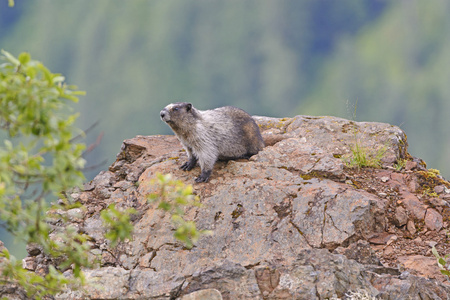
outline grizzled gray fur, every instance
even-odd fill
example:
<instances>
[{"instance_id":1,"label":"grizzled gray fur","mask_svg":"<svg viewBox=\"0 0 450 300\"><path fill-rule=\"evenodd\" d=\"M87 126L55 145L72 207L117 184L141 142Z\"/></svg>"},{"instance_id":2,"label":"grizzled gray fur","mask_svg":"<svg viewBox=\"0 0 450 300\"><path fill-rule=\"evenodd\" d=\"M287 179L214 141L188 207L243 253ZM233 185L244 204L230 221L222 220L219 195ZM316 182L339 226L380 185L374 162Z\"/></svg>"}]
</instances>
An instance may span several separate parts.
<instances>
[{"instance_id":1,"label":"grizzled gray fur","mask_svg":"<svg viewBox=\"0 0 450 300\"><path fill-rule=\"evenodd\" d=\"M181 169L188 171L195 167L198 160L201 170L201 175L194 180L197 182L207 182L211 174L214 165L217 160L225 160L243 158L247 158L256 154L265 147L259 128L251 116L241 109L229 106L204 111L194 108L191 103L181 102L168 104L160 113L161 119L169 125L179 139L186 151L188 156L188 161L181 166Z\"/></svg>"}]
</instances>

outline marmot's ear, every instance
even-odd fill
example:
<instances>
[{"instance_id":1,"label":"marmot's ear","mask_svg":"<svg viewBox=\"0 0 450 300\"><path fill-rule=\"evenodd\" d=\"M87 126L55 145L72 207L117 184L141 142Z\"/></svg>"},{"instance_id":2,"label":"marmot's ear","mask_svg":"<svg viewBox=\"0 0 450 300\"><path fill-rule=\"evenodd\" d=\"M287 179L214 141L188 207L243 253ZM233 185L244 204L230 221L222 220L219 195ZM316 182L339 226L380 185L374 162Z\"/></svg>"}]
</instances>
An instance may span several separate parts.
<instances>
[{"instance_id":1,"label":"marmot's ear","mask_svg":"<svg viewBox=\"0 0 450 300\"><path fill-rule=\"evenodd\" d=\"M187 111L190 111L192 107L192 104L191 103L187 103L186 108Z\"/></svg>"}]
</instances>

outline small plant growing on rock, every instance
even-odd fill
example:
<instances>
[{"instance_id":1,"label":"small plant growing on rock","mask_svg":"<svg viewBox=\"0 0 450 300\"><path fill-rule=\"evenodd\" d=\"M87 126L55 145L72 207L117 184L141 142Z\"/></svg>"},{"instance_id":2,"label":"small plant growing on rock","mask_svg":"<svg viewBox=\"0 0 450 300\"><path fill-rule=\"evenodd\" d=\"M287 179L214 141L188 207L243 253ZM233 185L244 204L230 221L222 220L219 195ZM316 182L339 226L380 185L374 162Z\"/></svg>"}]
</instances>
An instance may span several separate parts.
<instances>
[{"instance_id":1,"label":"small plant growing on rock","mask_svg":"<svg viewBox=\"0 0 450 300\"><path fill-rule=\"evenodd\" d=\"M153 183L158 186L158 191L149 195L148 197L151 202L159 201L158 208L170 213L172 217L172 221L176 227L176 230L174 234L175 238L181 241L185 244L186 248L191 249L198 240L201 235L211 234L211 231L205 230L197 230L195 222L191 221L186 221L184 218L184 208L190 206L195 206L200 207L201 205L197 196L193 195L193 189L192 185L185 185L182 181L173 179L171 174L162 175L162 174L157 173Z\"/></svg>"},{"instance_id":2,"label":"small plant growing on rock","mask_svg":"<svg viewBox=\"0 0 450 300\"><path fill-rule=\"evenodd\" d=\"M365 167L381 168L381 164L381 160L387 151L387 147L385 146L380 147L375 151L361 146L359 141L355 136L355 144L350 147L351 152L351 156L344 156L343 160L348 167L356 167L359 169Z\"/></svg>"},{"instance_id":3,"label":"small plant growing on rock","mask_svg":"<svg viewBox=\"0 0 450 300\"><path fill-rule=\"evenodd\" d=\"M351 149L353 156L350 161L349 165L354 167L355 166L359 168L366 167L381 168L381 160L384 155L386 151L386 147L382 147L374 153L370 153L368 150L363 148L358 145L356 145Z\"/></svg>"},{"instance_id":4,"label":"small plant growing on rock","mask_svg":"<svg viewBox=\"0 0 450 300\"><path fill-rule=\"evenodd\" d=\"M398 159L396 163L394 165L394 169L395 167L396 171L400 171L405 168L407 159Z\"/></svg>"},{"instance_id":5,"label":"small plant growing on rock","mask_svg":"<svg viewBox=\"0 0 450 300\"><path fill-rule=\"evenodd\" d=\"M358 138L358 130L357 126L354 122L350 122L353 128L354 138L354 144L350 146L351 154L343 156L342 159L347 166L352 168L355 167L359 168L367 167L380 168L382 164L381 161L387 150L387 145L383 145L377 149L368 149L367 147L363 147L361 144L360 138ZM354 106L353 117L353 121L356 117L357 101Z\"/></svg>"}]
</instances>

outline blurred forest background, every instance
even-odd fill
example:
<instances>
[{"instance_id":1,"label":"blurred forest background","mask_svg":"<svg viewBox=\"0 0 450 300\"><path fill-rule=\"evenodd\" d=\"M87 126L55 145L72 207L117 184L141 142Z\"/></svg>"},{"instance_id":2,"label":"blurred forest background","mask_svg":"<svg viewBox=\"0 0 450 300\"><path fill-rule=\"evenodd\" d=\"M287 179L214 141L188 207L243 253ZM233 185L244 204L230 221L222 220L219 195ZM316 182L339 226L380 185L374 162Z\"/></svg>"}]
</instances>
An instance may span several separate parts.
<instances>
[{"instance_id":1,"label":"blurred forest background","mask_svg":"<svg viewBox=\"0 0 450 300\"><path fill-rule=\"evenodd\" d=\"M450 177L450 133L448 122L450 113L450 2L445 0L424 1L416 0L383 1L379 0L229 0L225 1L197 0L46 0L34 1L16 0L15 7L9 8L7 0L0 0L0 48L17 55L25 50L52 70L64 74L68 83L76 85L88 93L74 108L81 113L78 126L84 130L99 120L99 125L88 135L87 143L93 143L99 134L104 133L103 142L87 157L89 166L107 160L106 164L86 174L89 179L113 162L123 140L139 135L172 134L168 126L160 121L159 112L167 103L188 100L201 110L226 105L237 106L254 115L289 117L297 115L331 115L351 119L357 102L356 120L385 122L399 126L407 133L410 153L425 160L430 168L439 169L444 177Z\"/></svg>"}]
</instances>

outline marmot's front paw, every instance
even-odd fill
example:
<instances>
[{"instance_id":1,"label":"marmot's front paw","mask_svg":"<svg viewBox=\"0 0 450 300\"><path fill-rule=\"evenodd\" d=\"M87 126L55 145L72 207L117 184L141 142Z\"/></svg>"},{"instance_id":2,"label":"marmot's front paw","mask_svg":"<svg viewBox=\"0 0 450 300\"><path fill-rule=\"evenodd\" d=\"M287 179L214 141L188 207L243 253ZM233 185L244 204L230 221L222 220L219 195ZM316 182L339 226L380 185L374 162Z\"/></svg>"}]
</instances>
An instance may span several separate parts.
<instances>
[{"instance_id":1,"label":"marmot's front paw","mask_svg":"<svg viewBox=\"0 0 450 300\"><path fill-rule=\"evenodd\" d=\"M199 183L202 182L207 182L210 176L212 171L203 171L200 175L200 176L195 179L195 182Z\"/></svg>"}]
</instances>

